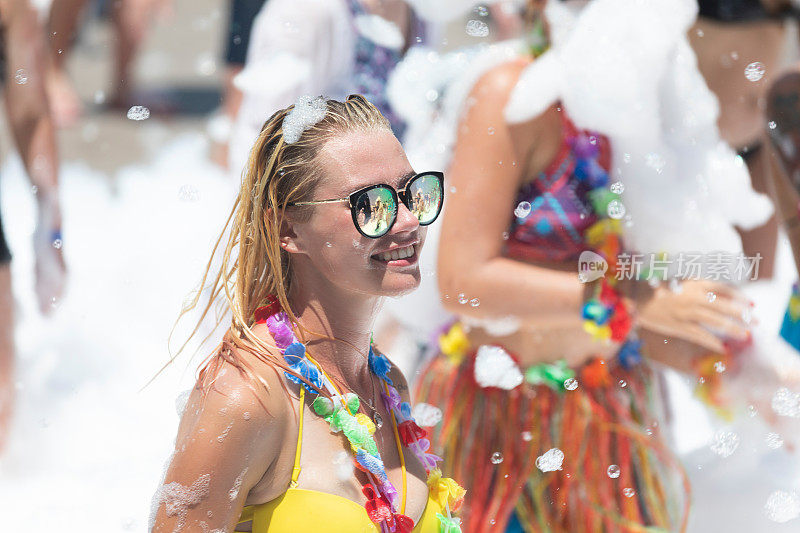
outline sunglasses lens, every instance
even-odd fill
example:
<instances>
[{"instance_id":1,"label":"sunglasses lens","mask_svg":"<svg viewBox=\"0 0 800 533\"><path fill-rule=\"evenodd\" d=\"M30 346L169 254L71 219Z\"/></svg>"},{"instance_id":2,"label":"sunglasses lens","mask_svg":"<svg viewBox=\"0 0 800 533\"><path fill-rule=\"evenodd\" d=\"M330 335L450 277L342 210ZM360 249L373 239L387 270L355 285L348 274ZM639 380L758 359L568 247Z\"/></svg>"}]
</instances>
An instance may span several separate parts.
<instances>
[{"instance_id":1,"label":"sunglasses lens","mask_svg":"<svg viewBox=\"0 0 800 533\"><path fill-rule=\"evenodd\" d=\"M397 206L391 190L385 187L375 187L359 195L355 202L356 216L356 222L363 233L370 237L379 237L385 234L389 229L397 214Z\"/></svg>"},{"instance_id":2,"label":"sunglasses lens","mask_svg":"<svg viewBox=\"0 0 800 533\"><path fill-rule=\"evenodd\" d=\"M416 216L421 225L427 225L433 222L439 214L442 201L442 191L441 180L436 175L421 175L410 183L407 189L411 212Z\"/></svg>"}]
</instances>

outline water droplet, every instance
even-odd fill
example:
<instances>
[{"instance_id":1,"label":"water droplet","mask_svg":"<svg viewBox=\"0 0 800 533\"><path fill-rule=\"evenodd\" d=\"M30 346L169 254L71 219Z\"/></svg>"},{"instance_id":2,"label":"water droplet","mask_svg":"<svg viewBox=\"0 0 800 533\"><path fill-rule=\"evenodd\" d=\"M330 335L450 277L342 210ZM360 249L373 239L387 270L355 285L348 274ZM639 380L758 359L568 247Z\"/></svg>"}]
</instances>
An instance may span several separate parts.
<instances>
[{"instance_id":1,"label":"water droplet","mask_svg":"<svg viewBox=\"0 0 800 533\"><path fill-rule=\"evenodd\" d=\"M333 247L333 245L330 241L326 241L325 246L329 248Z\"/></svg>"},{"instance_id":2,"label":"water droplet","mask_svg":"<svg viewBox=\"0 0 800 533\"><path fill-rule=\"evenodd\" d=\"M716 299L716 295L714 292L710 291L708 292L707 293L707 298L709 302L714 302Z\"/></svg>"},{"instance_id":3,"label":"water droplet","mask_svg":"<svg viewBox=\"0 0 800 533\"><path fill-rule=\"evenodd\" d=\"M57 249L61 249L63 244L61 239L56 239L52 242L52 246Z\"/></svg>"},{"instance_id":4,"label":"water droplet","mask_svg":"<svg viewBox=\"0 0 800 533\"><path fill-rule=\"evenodd\" d=\"M469 301L469 305L472 307L477 307L480 305L480 301L478 298L474 298L470 300Z\"/></svg>"},{"instance_id":5,"label":"water droplet","mask_svg":"<svg viewBox=\"0 0 800 533\"><path fill-rule=\"evenodd\" d=\"M614 479L619 478L620 474L620 468L617 464L613 464L608 467L607 472L608 477Z\"/></svg>"},{"instance_id":6,"label":"water droplet","mask_svg":"<svg viewBox=\"0 0 800 533\"><path fill-rule=\"evenodd\" d=\"M800 499L796 493L778 490L771 493L765 505L765 512L768 518L774 522L783 523L787 522L800 516Z\"/></svg>"},{"instance_id":7,"label":"water droplet","mask_svg":"<svg viewBox=\"0 0 800 533\"><path fill-rule=\"evenodd\" d=\"M431 89L427 91L426 95L426 99L430 102L435 102L439 97L439 93L436 89Z\"/></svg>"},{"instance_id":8,"label":"water droplet","mask_svg":"<svg viewBox=\"0 0 800 533\"><path fill-rule=\"evenodd\" d=\"M714 368L717 373L722 373L726 370L726 366L722 361L718 361L714 363Z\"/></svg>"},{"instance_id":9,"label":"water droplet","mask_svg":"<svg viewBox=\"0 0 800 533\"><path fill-rule=\"evenodd\" d=\"M666 165L666 161L660 154L653 152L646 154L645 160L647 165L657 171L655 172L661 173Z\"/></svg>"},{"instance_id":10,"label":"water droplet","mask_svg":"<svg viewBox=\"0 0 800 533\"><path fill-rule=\"evenodd\" d=\"M795 393L784 387L780 387L775 393L771 401L771 406L774 412L780 416L784 416L796 418L800 416L800 394Z\"/></svg>"},{"instance_id":11,"label":"water droplet","mask_svg":"<svg viewBox=\"0 0 800 533\"><path fill-rule=\"evenodd\" d=\"M15 73L14 80L16 84L23 85L27 83L28 81L28 77L26 71L23 69L18 69Z\"/></svg>"},{"instance_id":12,"label":"water droplet","mask_svg":"<svg viewBox=\"0 0 800 533\"><path fill-rule=\"evenodd\" d=\"M568 379L564 381L564 385L565 389L571 391L577 389L578 385L578 381L574 378L568 378Z\"/></svg>"},{"instance_id":13,"label":"water droplet","mask_svg":"<svg viewBox=\"0 0 800 533\"><path fill-rule=\"evenodd\" d=\"M478 20L473 19L468 21L465 28L467 35L474 37L485 37L489 35L489 27L485 22Z\"/></svg>"},{"instance_id":14,"label":"water droplet","mask_svg":"<svg viewBox=\"0 0 800 533\"><path fill-rule=\"evenodd\" d=\"M131 106L127 112L127 118L131 120L139 121L146 120L150 115L150 111L147 107L141 106Z\"/></svg>"},{"instance_id":15,"label":"water droplet","mask_svg":"<svg viewBox=\"0 0 800 533\"><path fill-rule=\"evenodd\" d=\"M495 131L495 128L491 127L490 126L487 130L488 135L494 135Z\"/></svg>"},{"instance_id":16,"label":"water droplet","mask_svg":"<svg viewBox=\"0 0 800 533\"><path fill-rule=\"evenodd\" d=\"M527 217L530 213L532 208L530 202L522 201L516 207L514 211L515 216L523 219Z\"/></svg>"},{"instance_id":17,"label":"water droplet","mask_svg":"<svg viewBox=\"0 0 800 533\"><path fill-rule=\"evenodd\" d=\"M754 405L748 405L748 413L751 418L755 417L758 413L758 408Z\"/></svg>"},{"instance_id":18,"label":"water droplet","mask_svg":"<svg viewBox=\"0 0 800 533\"><path fill-rule=\"evenodd\" d=\"M623 156L623 161L626 163L630 163L631 159L631 154L627 153L624 153Z\"/></svg>"},{"instance_id":19,"label":"water droplet","mask_svg":"<svg viewBox=\"0 0 800 533\"><path fill-rule=\"evenodd\" d=\"M458 302L463 305L468 303L469 299L468 298L464 293L459 293L458 298Z\"/></svg>"},{"instance_id":20,"label":"water droplet","mask_svg":"<svg viewBox=\"0 0 800 533\"><path fill-rule=\"evenodd\" d=\"M204 53L197 57L195 64L196 72L202 76L210 76L214 74L217 70L217 66L215 58L213 54L208 53Z\"/></svg>"},{"instance_id":21,"label":"water droplet","mask_svg":"<svg viewBox=\"0 0 800 533\"><path fill-rule=\"evenodd\" d=\"M720 430L715 434L714 439L711 445L711 450L718 455L722 457L730 457L735 451L739 444L739 436L735 433L730 431Z\"/></svg>"},{"instance_id":22,"label":"water droplet","mask_svg":"<svg viewBox=\"0 0 800 533\"><path fill-rule=\"evenodd\" d=\"M627 382L623 379L619 380L619 385L621 388L625 388L627 386Z\"/></svg>"},{"instance_id":23,"label":"water droplet","mask_svg":"<svg viewBox=\"0 0 800 533\"><path fill-rule=\"evenodd\" d=\"M775 121L769 121L768 125L769 129L773 130L776 129L777 125Z\"/></svg>"},{"instance_id":24,"label":"water droplet","mask_svg":"<svg viewBox=\"0 0 800 533\"><path fill-rule=\"evenodd\" d=\"M374 415L373 420L377 429L381 428L383 424L383 420L381 415L377 412L375 412Z\"/></svg>"},{"instance_id":25,"label":"water droplet","mask_svg":"<svg viewBox=\"0 0 800 533\"><path fill-rule=\"evenodd\" d=\"M536 459L536 467L543 472L549 472L563 469L562 468L564 458L564 454L559 448L552 448Z\"/></svg>"},{"instance_id":26,"label":"water droplet","mask_svg":"<svg viewBox=\"0 0 800 533\"><path fill-rule=\"evenodd\" d=\"M623 218L626 212L624 204L619 200L612 200L607 207L608 216L614 219L618 220Z\"/></svg>"},{"instance_id":27,"label":"water droplet","mask_svg":"<svg viewBox=\"0 0 800 533\"><path fill-rule=\"evenodd\" d=\"M457 189L455 186L451 186L449 190L450 193L456 193Z\"/></svg>"},{"instance_id":28,"label":"water droplet","mask_svg":"<svg viewBox=\"0 0 800 533\"><path fill-rule=\"evenodd\" d=\"M35 195L38 193L38 186L34 185L32 186L31 187L31 193Z\"/></svg>"},{"instance_id":29,"label":"water droplet","mask_svg":"<svg viewBox=\"0 0 800 533\"><path fill-rule=\"evenodd\" d=\"M489 11L487 7L483 6L476 6L473 11L478 15L484 17L488 16L489 15Z\"/></svg>"},{"instance_id":30,"label":"water droplet","mask_svg":"<svg viewBox=\"0 0 800 533\"><path fill-rule=\"evenodd\" d=\"M530 442L533 438L533 436L532 432L528 431L523 431L521 434L522 439L527 442Z\"/></svg>"},{"instance_id":31,"label":"water droplet","mask_svg":"<svg viewBox=\"0 0 800 533\"><path fill-rule=\"evenodd\" d=\"M494 452L491 457L490 460L492 464L499 464L503 462L504 458L502 453L498 452Z\"/></svg>"},{"instance_id":32,"label":"water droplet","mask_svg":"<svg viewBox=\"0 0 800 533\"><path fill-rule=\"evenodd\" d=\"M178 196L179 200L184 201L191 202L199 200L199 192L197 188L190 184L186 184L181 186L178 192Z\"/></svg>"},{"instance_id":33,"label":"water droplet","mask_svg":"<svg viewBox=\"0 0 800 533\"><path fill-rule=\"evenodd\" d=\"M249 420L251 419L251 415L250 412L247 411L242 414L244 420Z\"/></svg>"},{"instance_id":34,"label":"water droplet","mask_svg":"<svg viewBox=\"0 0 800 533\"><path fill-rule=\"evenodd\" d=\"M93 99L95 104L99 105L103 104L106 100L106 94L105 92L101 90L96 90L93 96Z\"/></svg>"},{"instance_id":35,"label":"water droplet","mask_svg":"<svg viewBox=\"0 0 800 533\"><path fill-rule=\"evenodd\" d=\"M782 447L784 442L782 438L779 434L770 432L772 433L768 433L765 439L767 447L771 449L777 449Z\"/></svg>"},{"instance_id":36,"label":"water droplet","mask_svg":"<svg viewBox=\"0 0 800 533\"><path fill-rule=\"evenodd\" d=\"M633 497L636 493L636 491L632 488L628 487L623 489L623 495L628 498L629 498Z\"/></svg>"},{"instance_id":37,"label":"water droplet","mask_svg":"<svg viewBox=\"0 0 800 533\"><path fill-rule=\"evenodd\" d=\"M704 35L704 31L700 29L699 28L696 32L697 36L699 37L703 37Z\"/></svg>"},{"instance_id":38,"label":"water droplet","mask_svg":"<svg viewBox=\"0 0 800 533\"><path fill-rule=\"evenodd\" d=\"M624 185L622 182L618 181L611 184L610 189L613 193L618 194L622 194L624 191Z\"/></svg>"},{"instance_id":39,"label":"water droplet","mask_svg":"<svg viewBox=\"0 0 800 533\"><path fill-rule=\"evenodd\" d=\"M504 231L502 234L502 239L504 240L508 240L510 236L509 232Z\"/></svg>"},{"instance_id":40,"label":"water droplet","mask_svg":"<svg viewBox=\"0 0 800 533\"><path fill-rule=\"evenodd\" d=\"M760 80L764 77L765 73L765 65L759 61L748 64L745 68L744 73L747 79L752 82L756 82Z\"/></svg>"},{"instance_id":41,"label":"water droplet","mask_svg":"<svg viewBox=\"0 0 800 533\"><path fill-rule=\"evenodd\" d=\"M442 411L438 407L425 403L417 403L412 410L412 417L419 426L424 427L432 427L437 425L442 419Z\"/></svg>"}]
</instances>

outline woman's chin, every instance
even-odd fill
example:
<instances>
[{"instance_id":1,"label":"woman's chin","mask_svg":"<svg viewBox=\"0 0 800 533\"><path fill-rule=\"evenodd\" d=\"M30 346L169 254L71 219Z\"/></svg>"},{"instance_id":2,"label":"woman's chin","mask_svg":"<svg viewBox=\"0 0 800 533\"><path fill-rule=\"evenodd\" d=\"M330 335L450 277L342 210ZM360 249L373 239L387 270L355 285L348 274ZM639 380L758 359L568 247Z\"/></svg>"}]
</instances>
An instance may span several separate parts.
<instances>
[{"instance_id":1,"label":"woman's chin","mask_svg":"<svg viewBox=\"0 0 800 533\"><path fill-rule=\"evenodd\" d=\"M382 280L381 287L381 292L383 296L394 297L398 297L403 296L412 292L418 288L420 284L421 276L418 268L411 272L403 273L393 273L387 276Z\"/></svg>"}]
</instances>

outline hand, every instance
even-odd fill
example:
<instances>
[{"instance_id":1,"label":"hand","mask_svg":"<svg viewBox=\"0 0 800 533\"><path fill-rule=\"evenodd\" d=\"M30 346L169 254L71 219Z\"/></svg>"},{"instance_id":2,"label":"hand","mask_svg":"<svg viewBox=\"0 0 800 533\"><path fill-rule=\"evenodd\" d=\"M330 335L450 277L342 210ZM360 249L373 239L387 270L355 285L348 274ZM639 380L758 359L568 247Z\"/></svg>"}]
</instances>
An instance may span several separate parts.
<instances>
[{"instance_id":1,"label":"hand","mask_svg":"<svg viewBox=\"0 0 800 533\"><path fill-rule=\"evenodd\" d=\"M63 294L66 282L66 267L62 252L60 207L57 200L44 198L39 200L39 214L36 228L33 236L35 256L35 288L40 310L45 315L50 314Z\"/></svg>"},{"instance_id":2,"label":"hand","mask_svg":"<svg viewBox=\"0 0 800 533\"><path fill-rule=\"evenodd\" d=\"M717 353L725 353L725 340L745 341L750 334L749 325L745 320L746 310L750 304L740 294L735 288L724 284L700 280L690 280L682 283L680 291L673 291L664 287L657 288L650 299L638 307L637 317L639 327L650 332L687 342Z\"/></svg>"}]
</instances>

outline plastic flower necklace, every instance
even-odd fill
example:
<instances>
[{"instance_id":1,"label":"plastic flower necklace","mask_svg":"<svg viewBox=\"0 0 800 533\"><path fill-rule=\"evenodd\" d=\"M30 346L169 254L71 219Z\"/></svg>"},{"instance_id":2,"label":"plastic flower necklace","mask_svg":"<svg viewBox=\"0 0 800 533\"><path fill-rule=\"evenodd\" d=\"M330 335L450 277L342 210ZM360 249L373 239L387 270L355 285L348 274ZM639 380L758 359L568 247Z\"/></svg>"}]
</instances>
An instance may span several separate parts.
<instances>
[{"instance_id":1,"label":"plastic flower necklace","mask_svg":"<svg viewBox=\"0 0 800 533\"><path fill-rule=\"evenodd\" d=\"M382 381L384 390L381 394L385 406L391 416L401 462L403 491L400 496L388 477L374 438L375 425L366 414L358 412L362 402L355 393L341 394L316 361L307 353L305 345L297 339L287 314L279 309L278 302L271 298L269 304L258 308L255 313L255 323L265 323L292 372L284 372L287 379L301 386L301 397L306 392L317 395L312 404L313 410L330 424L332 432L344 434L353 453L356 467L367 474L368 481L361 489L366 498L365 508L370 519L383 532L410 533L414 526L413 520L404 514L406 499L406 469L400 442L414 453L426 470L430 495L445 510L445 514L437 514L441 533L460 533L460 521L450 514L461 506L465 492L453 479L442 477L437 465L441 458L429 452L430 444L426 432L416 424L411 414L411 404L402 400L389 375L392 365L383 354L376 354L370 345L368 360L370 371ZM329 394L330 398L320 395L323 390Z\"/></svg>"}]
</instances>

